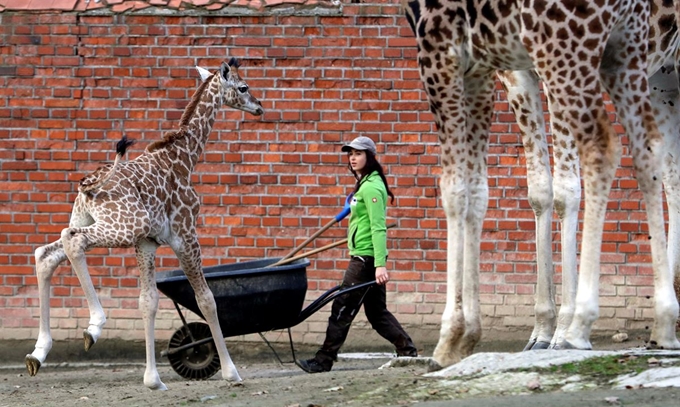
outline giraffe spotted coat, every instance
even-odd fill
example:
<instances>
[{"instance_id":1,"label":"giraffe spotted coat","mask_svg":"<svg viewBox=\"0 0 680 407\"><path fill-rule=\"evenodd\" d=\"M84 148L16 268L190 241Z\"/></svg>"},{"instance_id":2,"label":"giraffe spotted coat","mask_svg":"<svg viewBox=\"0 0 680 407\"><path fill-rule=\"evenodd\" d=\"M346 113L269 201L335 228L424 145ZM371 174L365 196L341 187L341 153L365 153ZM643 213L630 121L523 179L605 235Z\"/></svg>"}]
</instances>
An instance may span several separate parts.
<instances>
[{"instance_id":1,"label":"giraffe spotted coat","mask_svg":"<svg viewBox=\"0 0 680 407\"><path fill-rule=\"evenodd\" d=\"M84 252L96 247L114 248L135 247L140 276L140 291L139 304L145 324L146 362L143 384L152 389L166 390L157 372L154 345L154 322L158 304L158 293L155 280L155 252L160 245L167 244L173 249L195 293L197 302L214 338L222 338L214 298L208 287L202 272L201 251L196 231L196 221L199 211L198 195L191 184L191 175L206 144L218 110L223 104L259 116L264 112L260 102L250 94L248 86L238 75L238 62L234 58L213 74L198 66L202 82L182 115L178 130L170 132L161 140L149 145L144 153L135 159L127 162L119 161L129 144L122 140L114 164L99 169L82 179L72 212L69 227L63 230L60 239L35 251L41 314L38 339L34 351L24 359L30 376L36 375L52 346L49 319L50 281L57 266L68 258L84 290L90 312L89 326L84 332L84 350L89 350L100 337L106 318L89 275ZM216 340L215 344L219 355L223 379L240 381L240 377L227 351L224 341Z\"/></svg>"},{"instance_id":2,"label":"giraffe spotted coat","mask_svg":"<svg viewBox=\"0 0 680 407\"><path fill-rule=\"evenodd\" d=\"M534 71L543 82L548 99L555 142L564 146L566 173L579 165L583 175L586 200L579 281L575 296L574 314L558 347L590 348L589 338L592 325L598 315L598 287L602 230L609 189L622 150L604 107L602 91L608 92L629 138L637 179L646 201L655 280L655 320L650 341L664 348L680 348L673 328L678 314L678 304L672 289L672 276L666 255L666 244L661 201L661 159L662 138L654 118L647 77L650 2L643 0L499 0L405 0L406 16L416 36L420 74L439 130L442 172L440 184L448 231L447 268L447 300L434 359L443 366L452 364L471 353L481 334L479 302L479 244L488 195L486 160L495 71ZM575 186L569 191L555 191L566 195L555 201L559 215L562 201L573 205ZM553 319L554 309L537 309L537 318ZM551 294L548 279L539 277L539 289ZM531 200L534 208L547 213L539 201ZM546 155L535 159L538 165L548 162Z\"/></svg>"}]
</instances>

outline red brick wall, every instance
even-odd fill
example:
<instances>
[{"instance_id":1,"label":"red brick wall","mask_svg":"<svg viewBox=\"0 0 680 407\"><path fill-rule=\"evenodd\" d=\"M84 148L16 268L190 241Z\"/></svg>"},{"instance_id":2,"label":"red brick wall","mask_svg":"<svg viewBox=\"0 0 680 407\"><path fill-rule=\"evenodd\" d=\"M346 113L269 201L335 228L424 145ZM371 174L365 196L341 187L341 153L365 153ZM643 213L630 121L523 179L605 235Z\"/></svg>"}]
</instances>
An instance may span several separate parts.
<instances>
[{"instance_id":1,"label":"red brick wall","mask_svg":"<svg viewBox=\"0 0 680 407\"><path fill-rule=\"evenodd\" d=\"M67 224L80 177L114 158L113 145L123 133L139 141L127 156L132 159L167 130L173 129L199 81L194 65L213 69L230 56L242 58L242 74L268 111L262 119L228 109L220 113L205 154L193 177L202 205L198 226L205 266L282 255L324 225L337 212L353 183L338 147L361 133L375 139L397 200L387 213L399 226L389 233L390 260L389 306L419 341L435 341L445 298L445 222L437 188L439 153L436 131L416 69L416 50L411 31L397 6L345 5L340 15L273 16L12 14L0 13L0 318L0 338L36 338L39 315L33 253L38 246L54 241ZM489 158L490 203L483 231L481 291L485 327L525 331L530 326L535 282L533 214L527 202L523 149L502 91L498 90ZM596 328L639 328L648 323L652 279L639 194L633 177L630 159L626 154L613 187L603 245L602 317ZM109 318L104 336L140 339L143 335L137 304L138 288L136 263L132 249L96 249L87 255L91 274ZM80 328L87 326L88 311L77 279L67 265L60 266L54 279L51 302L55 338L80 338ZM339 282L348 254L341 247L314 257L308 270L310 299ZM318 342L325 327L326 309L294 329L297 341ZM159 338L166 338L179 321L169 301L164 300L158 319ZM158 270L177 268L178 262L166 246L159 250ZM318 247L344 237L344 227L335 227L312 245ZM559 230L554 230L554 247L559 250ZM367 326L361 319L356 326L357 333Z\"/></svg>"}]
</instances>

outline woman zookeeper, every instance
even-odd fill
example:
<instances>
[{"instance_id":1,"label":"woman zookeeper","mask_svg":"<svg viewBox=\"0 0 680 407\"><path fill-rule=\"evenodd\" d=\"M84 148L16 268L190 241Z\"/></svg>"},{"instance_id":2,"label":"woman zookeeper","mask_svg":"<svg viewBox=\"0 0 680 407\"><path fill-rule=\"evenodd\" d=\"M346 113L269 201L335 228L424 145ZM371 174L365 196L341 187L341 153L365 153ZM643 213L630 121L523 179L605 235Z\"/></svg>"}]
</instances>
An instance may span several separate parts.
<instances>
[{"instance_id":1,"label":"woman zookeeper","mask_svg":"<svg viewBox=\"0 0 680 407\"><path fill-rule=\"evenodd\" d=\"M382 167L376 158L377 151L375 143L369 137L361 136L342 147L342 151L347 153L349 169L357 180L353 194L348 232L348 245L351 258L344 275L342 286L348 286L376 280L377 284L365 290L358 290L339 297L334 300L323 345L312 359L298 361L298 365L308 373L330 372L339 350L347 337L352 322L362 304L367 318L376 332L395 346L397 356L417 357L417 350L409 336L386 306L386 293L385 284L390 280L386 267L387 251L386 246L387 236L386 217L387 197L395 198L388 186Z\"/></svg>"}]
</instances>

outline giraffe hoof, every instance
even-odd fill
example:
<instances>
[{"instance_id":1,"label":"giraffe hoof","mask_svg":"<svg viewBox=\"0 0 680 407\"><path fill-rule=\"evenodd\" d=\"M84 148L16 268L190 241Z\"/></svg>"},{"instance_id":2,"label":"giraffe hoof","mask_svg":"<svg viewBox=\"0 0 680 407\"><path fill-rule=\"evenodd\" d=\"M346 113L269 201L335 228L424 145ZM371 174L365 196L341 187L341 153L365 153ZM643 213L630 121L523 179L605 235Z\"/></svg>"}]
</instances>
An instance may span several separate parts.
<instances>
[{"instance_id":1,"label":"giraffe hoof","mask_svg":"<svg viewBox=\"0 0 680 407\"><path fill-rule=\"evenodd\" d=\"M84 340L84 349L87 353L90 349L96 342L96 341L92 335L86 330L85 329L83 334Z\"/></svg>"},{"instance_id":2,"label":"giraffe hoof","mask_svg":"<svg viewBox=\"0 0 680 407\"><path fill-rule=\"evenodd\" d=\"M555 350L563 350L578 349L577 347L573 345L569 342L566 340L556 344L555 345L553 348Z\"/></svg>"},{"instance_id":3,"label":"giraffe hoof","mask_svg":"<svg viewBox=\"0 0 680 407\"><path fill-rule=\"evenodd\" d=\"M168 389L166 385L162 382L159 379L158 383L148 386L147 386L150 390L157 391L167 391Z\"/></svg>"},{"instance_id":4,"label":"giraffe hoof","mask_svg":"<svg viewBox=\"0 0 680 407\"><path fill-rule=\"evenodd\" d=\"M579 340L571 342L567 340L563 340L560 342L556 343L553 349L556 350L583 350L588 351L592 350L592 346L589 341L581 341Z\"/></svg>"},{"instance_id":5,"label":"giraffe hoof","mask_svg":"<svg viewBox=\"0 0 680 407\"><path fill-rule=\"evenodd\" d=\"M538 341L532 346L531 350L541 350L548 349L550 345L550 342L542 341Z\"/></svg>"},{"instance_id":6,"label":"giraffe hoof","mask_svg":"<svg viewBox=\"0 0 680 407\"><path fill-rule=\"evenodd\" d=\"M534 339L532 340L530 340L524 348L523 351L527 351L532 350L534 345L536 344L536 340Z\"/></svg>"},{"instance_id":7,"label":"giraffe hoof","mask_svg":"<svg viewBox=\"0 0 680 407\"><path fill-rule=\"evenodd\" d=\"M38 372L41 366L41 362L36 358L33 356L29 354L27 354L25 358L25 362L28 372L30 376L35 376Z\"/></svg>"}]
</instances>

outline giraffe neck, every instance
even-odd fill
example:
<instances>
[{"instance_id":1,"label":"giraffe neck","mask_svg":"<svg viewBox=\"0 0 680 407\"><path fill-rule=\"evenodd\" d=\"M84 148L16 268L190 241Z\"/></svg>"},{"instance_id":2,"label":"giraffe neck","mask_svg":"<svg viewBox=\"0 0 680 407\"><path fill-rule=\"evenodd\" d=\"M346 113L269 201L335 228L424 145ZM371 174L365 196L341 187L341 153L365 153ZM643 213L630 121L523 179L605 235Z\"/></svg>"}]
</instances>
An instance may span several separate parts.
<instances>
[{"instance_id":1,"label":"giraffe neck","mask_svg":"<svg viewBox=\"0 0 680 407\"><path fill-rule=\"evenodd\" d=\"M182 116L180 123L180 132L184 133L184 137L179 138L173 143L171 148L176 150L177 157L191 174L202 154L208 139L214 123L216 114L221 105L221 98L219 92L219 78L216 74L206 86L202 86L197 90Z\"/></svg>"}]
</instances>

